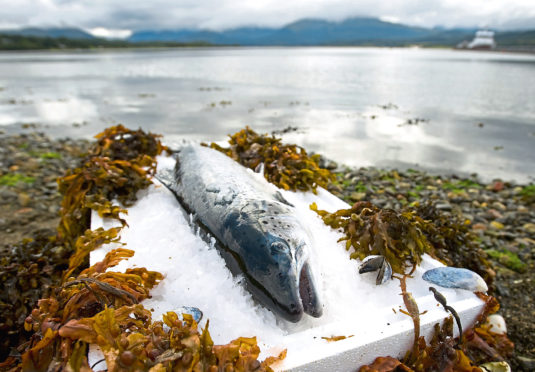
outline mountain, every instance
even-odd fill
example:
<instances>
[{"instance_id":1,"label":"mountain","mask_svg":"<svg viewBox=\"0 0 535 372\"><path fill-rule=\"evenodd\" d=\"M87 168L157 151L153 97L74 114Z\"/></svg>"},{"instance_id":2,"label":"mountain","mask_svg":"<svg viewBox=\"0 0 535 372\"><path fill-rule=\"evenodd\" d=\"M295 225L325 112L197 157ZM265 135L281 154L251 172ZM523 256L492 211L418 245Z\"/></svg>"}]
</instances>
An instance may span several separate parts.
<instances>
[{"instance_id":1,"label":"mountain","mask_svg":"<svg viewBox=\"0 0 535 372\"><path fill-rule=\"evenodd\" d=\"M178 41L182 42L195 41L203 41L215 44L263 45L356 45L370 42L391 43L395 44L404 41L427 37L432 31L428 29L386 22L373 18L356 17L337 22L315 19L305 19L297 21L280 28L241 27L218 32L207 30L168 30L154 31L148 30L135 32L129 40L134 42L141 41Z\"/></svg>"},{"instance_id":2,"label":"mountain","mask_svg":"<svg viewBox=\"0 0 535 372\"><path fill-rule=\"evenodd\" d=\"M16 35L30 37L40 37L59 38L78 39L83 40L95 39L94 36L80 29L76 28L22 28L24 29L10 30L2 30L1 33L7 35Z\"/></svg>"},{"instance_id":3,"label":"mountain","mask_svg":"<svg viewBox=\"0 0 535 372\"><path fill-rule=\"evenodd\" d=\"M190 29L170 30L146 30L134 32L128 40L133 42L170 41L190 42L203 41L215 44L220 44L229 45L233 44L248 45L257 45L263 39L273 34L277 30L271 28L249 27L240 27L219 32L207 30L194 30Z\"/></svg>"},{"instance_id":4,"label":"mountain","mask_svg":"<svg viewBox=\"0 0 535 372\"><path fill-rule=\"evenodd\" d=\"M495 37L496 42L499 46L503 45L512 46L526 46L535 47L535 30L528 31L514 31L503 33L497 33Z\"/></svg>"},{"instance_id":5,"label":"mountain","mask_svg":"<svg viewBox=\"0 0 535 372\"><path fill-rule=\"evenodd\" d=\"M309 45L344 44L348 45L374 41L396 41L413 39L427 35L429 31L422 28L414 27L386 22L372 18L353 18L340 22L331 22L322 20L308 19L302 20L289 24L268 37L265 41L269 44L296 45Z\"/></svg>"},{"instance_id":6,"label":"mountain","mask_svg":"<svg viewBox=\"0 0 535 372\"><path fill-rule=\"evenodd\" d=\"M477 28L466 28L446 29L437 27L431 29L386 22L375 18L356 17L337 22L315 19L302 19L279 28L255 27L240 27L221 31L188 29L164 30L146 30L134 32L128 40L111 41L97 38L78 28L28 28L17 30L1 30L0 49L43 49L54 48L123 47L206 45L280 46L363 45L388 46L404 46L415 44L426 46L455 46L462 41L473 39ZM535 47L535 30L523 31L496 32L495 39L499 48L504 47L518 50L527 48L531 50Z\"/></svg>"}]
</instances>

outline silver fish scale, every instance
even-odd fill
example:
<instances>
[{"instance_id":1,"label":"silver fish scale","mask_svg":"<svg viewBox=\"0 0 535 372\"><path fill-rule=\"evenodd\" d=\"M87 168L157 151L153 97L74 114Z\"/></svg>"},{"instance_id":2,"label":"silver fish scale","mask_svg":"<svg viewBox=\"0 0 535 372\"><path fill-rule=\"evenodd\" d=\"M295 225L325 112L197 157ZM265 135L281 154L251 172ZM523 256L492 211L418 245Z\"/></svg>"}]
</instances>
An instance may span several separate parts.
<instances>
[{"instance_id":1,"label":"silver fish scale","mask_svg":"<svg viewBox=\"0 0 535 372\"><path fill-rule=\"evenodd\" d=\"M244 172L244 167L223 154L208 148L197 146L189 146L182 149L179 154L180 164L178 174L181 182L173 186L175 190L183 199L186 205L194 206L197 213L204 216L204 223L214 232L231 210L237 209L244 213L254 215L262 225L262 230L274 234L287 241L297 238L292 232L297 227L302 228L294 216L291 208L277 199L276 192L263 182L259 181L256 176L248 171ZM206 168L206 163L211 165L209 172L199 171ZM206 192L191 192L203 187ZM206 211L200 211L199 207L203 207Z\"/></svg>"},{"instance_id":2,"label":"silver fish scale","mask_svg":"<svg viewBox=\"0 0 535 372\"><path fill-rule=\"evenodd\" d=\"M295 214L295 210L272 185L220 152L204 147L192 145L182 148L178 155L173 182L168 185L187 209L196 215L199 222L203 225L222 243L219 248L232 272L245 274L247 286L257 300L286 319L294 322L299 321L304 313L317 317L322 315L322 304L315 286L313 274L309 262L309 253L310 239Z\"/></svg>"}]
</instances>

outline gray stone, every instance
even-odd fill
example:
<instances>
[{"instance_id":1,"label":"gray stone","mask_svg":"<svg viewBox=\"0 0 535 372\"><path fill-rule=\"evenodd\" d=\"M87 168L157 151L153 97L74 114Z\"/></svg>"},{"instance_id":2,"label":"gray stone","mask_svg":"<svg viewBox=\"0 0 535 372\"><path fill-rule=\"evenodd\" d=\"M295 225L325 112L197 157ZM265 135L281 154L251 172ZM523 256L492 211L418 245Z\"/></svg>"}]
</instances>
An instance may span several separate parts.
<instances>
[{"instance_id":1,"label":"gray stone","mask_svg":"<svg viewBox=\"0 0 535 372\"><path fill-rule=\"evenodd\" d=\"M535 359L522 356L518 356L517 359L525 370L530 371L535 371Z\"/></svg>"},{"instance_id":2,"label":"gray stone","mask_svg":"<svg viewBox=\"0 0 535 372\"><path fill-rule=\"evenodd\" d=\"M446 211L450 211L452 210L452 206L450 204L444 203L440 203L442 204L437 204L435 207L440 210Z\"/></svg>"}]
</instances>

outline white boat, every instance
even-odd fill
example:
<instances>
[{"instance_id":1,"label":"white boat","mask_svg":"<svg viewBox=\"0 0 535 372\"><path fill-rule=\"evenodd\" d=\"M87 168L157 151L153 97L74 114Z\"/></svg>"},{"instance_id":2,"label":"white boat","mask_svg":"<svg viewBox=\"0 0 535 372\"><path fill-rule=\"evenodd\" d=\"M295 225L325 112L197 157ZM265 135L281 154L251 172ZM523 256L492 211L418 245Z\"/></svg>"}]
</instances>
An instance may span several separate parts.
<instances>
[{"instance_id":1,"label":"white boat","mask_svg":"<svg viewBox=\"0 0 535 372\"><path fill-rule=\"evenodd\" d=\"M475 35L474 39L470 42L466 44L466 49L493 49L497 46L494 40L494 32L489 30L478 30Z\"/></svg>"}]
</instances>

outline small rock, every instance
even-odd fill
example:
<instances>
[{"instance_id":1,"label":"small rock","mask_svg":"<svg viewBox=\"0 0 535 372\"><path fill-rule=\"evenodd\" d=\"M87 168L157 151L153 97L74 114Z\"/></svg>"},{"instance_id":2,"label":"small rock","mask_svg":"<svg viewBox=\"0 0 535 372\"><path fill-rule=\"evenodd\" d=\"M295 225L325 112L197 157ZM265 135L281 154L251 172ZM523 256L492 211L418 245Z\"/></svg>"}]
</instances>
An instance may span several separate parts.
<instances>
[{"instance_id":1,"label":"small rock","mask_svg":"<svg viewBox=\"0 0 535 372\"><path fill-rule=\"evenodd\" d=\"M497 181L493 184L492 189L492 191L498 192L503 190L505 185L504 184L502 181Z\"/></svg>"},{"instance_id":2,"label":"small rock","mask_svg":"<svg viewBox=\"0 0 535 372\"><path fill-rule=\"evenodd\" d=\"M5 187L6 188L0 188L0 199L5 199L6 201L10 199L14 199L17 198L17 193Z\"/></svg>"},{"instance_id":3,"label":"small rock","mask_svg":"<svg viewBox=\"0 0 535 372\"><path fill-rule=\"evenodd\" d=\"M519 186L518 186L513 189L513 193L516 195L521 193L523 190L523 188Z\"/></svg>"},{"instance_id":4,"label":"small rock","mask_svg":"<svg viewBox=\"0 0 535 372\"><path fill-rule=\"evenodd\" d=\"M385 205L386 201L381 199L373 198L375 199L371 199L370 202L375 205L381 207Z\"/></svg>"},{"instance_id":5,"label":"small rock","mask_svg":"<svg viewBox=\"0 0 535 372\"><path fill-rule=\"evenodd\" d=\"M523 214L529 214L529 209L527 207L523 206L519 206L517 209L517 212Z\"/></svg>"},{"instance_id":6,"label":"small rock","mask_svg":"<svg viewBox=\"0 0 535 372\"><path fill-rule=\"evenodd\" d=\"M535 234L535 223L527 223L523 225L523 229L527 232L531 234Z\"/></svg>"},{"instance_id":7,"label":"small rock","mask_svg":"<svg viewBox=\"0 0 535 372\"><path fill-rule=\"evenodd\" d=\"M363 200L366 196L366 193L362 192L352 192L350 195L350 199L353 201L359 201Z\"/></svg>"},{"instance_id":8,"label":"small rock","mask_svg":"<svg viewBox=\"0 0 535 372\"><path fill-rule=\"evenodd\" d=\"M57 214L59 211L60 207L58 205L54 204L53 204L48 207L48 212L53 214Z\"/></svg>"},{"instance_id":9,"label":"small rock","mask_svg":"<svg viewBox=\"0 0 535 372\"><path fill-rule=\"evenodd\" d=\"M525 371L526 370L529 371L529 370L534 371L535 369L535 359L522 356L517 356L517 359L523 367Z\"/></svg>"},{"instance_id":10,"label":"small rock","mask_svg":"<svg viewBox=\"0 0 535 372\"><path fill-rule=\"evenodd\" d=\"M492 314L487 317L487 319L486 324L490 326L489 330L497 334L505 334L507 333L507 329L506 324L504 319L501 315L497 314Z\"/></svg>"},{"instance_id":11,"label":"small rock","mask_svg":"<svg viewBox=\"0 0 535 372\"><path fill-rule=\"evenodd\" d=\"M22 192L18 194L18 199L19 203L22 207L26 207L31 203L31 199L29 195L27 193L23 192Z\"/></svg>"},{"instance_id":12,"label":"small rock","mask_svg":"<svg viewBox=\"0 0 535 372\"><path fill-rule=\"evenodd\" d=\"M503 229L504 227L505 226L501 223L496 221L491 221L489 225L495 229Z\"/></svg>"},{"instance_id":13,"label":"small rock","mask_svg":"<svg viewBox=\"0 0 535 372\"><path fill-rule=\"evenodd\" d=\"M510 292L507 287L502 284L498 282L495 283L497 293L502 296L506 297L510 296Z\"/></svg>"},{"instance_id":14,"label":"small rock","mask_svg":"<svg viewBox=\"0 0 535 372\"><path fill-rule=\"evenodd\" d=\"M487 214L491 217L495 219L501 218L504 216L501 213L494 209L489 209L487 212Z\"/></svg>"},{"instance_id":15,"label":"small rock","mask_svg":"<svg viewBox=\"0 0 535 372\"><path fill-rule=\"evenodd\" d=\"M502 362L491 362L480 365L480 366L484 371L493 372L511 372L511 369L508 363L504 361L500 361Z\"/></svg>"},{"instance_id":16,"label":"small rock","mask_svg":"<svg viewBox=\"0 0 535 372\"><path fill-rule=\"evenodd\" d=\"M468 221L472 221L474 220L474 216L473 215L468 213L464 213L464 217L465 221L468 220Z\"/></svg>"},{"instance_id":17,"label":"small rock","mask_svg":"<svg viewBox=\"0 0 535 372\"><path fill-rule=\"evenodd\" d=\"M481 223L477 223L472 226L473 231L474 230L479 230L484 231L488 228L487 227L485 224Z\"/></svg>"},{"instance_id":18,"label":"small rock","mask_svg":"<svg viewBox=\"0 0 535 372\"><path fill-rule=\"evenodd\" d=\"M505 205L503 203L499 202L494 202L493 204L492 202L492 207L499 210L504 211L507 209Z\"/></svg>"},{"instance_id":19,"label":"small rock","mask_svg":"<svg viewBox=\"0 0 535 372\"><path fill-rule=\"evenodd\" d=\"M438 267L427 271L423 274L422 279L429 282L445 288L458 288L478 292L487 292L488 287L484 280L476 273L468 269L451 267Z\"/></svg>"},{"instance_id":20,"label":"small rock","mask_svg":"<svg viewBox=\"0 0 535 372\"><path fill-rule=\"evenodd\" d=\"M440 203L442 204L438 204L434 207L436 207L436 209L446 211L450 211L452 210L452 206L450 204L444 203Z\"/></svg>"}]
</instances>

